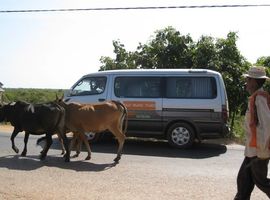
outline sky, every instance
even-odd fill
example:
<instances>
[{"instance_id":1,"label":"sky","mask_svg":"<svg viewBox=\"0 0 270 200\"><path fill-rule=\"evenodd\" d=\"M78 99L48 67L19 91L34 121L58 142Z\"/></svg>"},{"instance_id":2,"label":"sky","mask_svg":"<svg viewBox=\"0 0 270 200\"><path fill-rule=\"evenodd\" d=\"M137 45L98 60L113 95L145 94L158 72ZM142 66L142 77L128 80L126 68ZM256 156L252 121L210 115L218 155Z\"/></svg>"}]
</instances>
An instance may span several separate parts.
<instances>
[{"instance_id":1,"label":"sky","mask_svg":"<svg viewBox=\"0 0 270 200\"><path fill-rule=\"evenodd\" d=\"M0 13L0 82L4 84L3 88L35 88L68 89L81 77L86 74L98 71L101 65L100 58L105 55L115 59L112 42L118 39L128 51L135 51L139 43L145 44L149 41L156 31L171 26L177 30L183 35L189 34L196 41L203 35L211 36L215 38L225 38L230 31L237 32L238 37L237 46L241 53L249 62L254 63L260 56L270 56L270 28L269 24L270 14L270 7L246 7L242 8L225 8L179 9L131 10L63 12L41 12L19 13ZM98 0L48 0L44 1L28 0L0 0L0 10L58 9L75 8L96 8L162 6L176 6L250 4L270 4L270 0L199 0L166 0L116 0L112 1Z\"/></svg>"}]
</instances>

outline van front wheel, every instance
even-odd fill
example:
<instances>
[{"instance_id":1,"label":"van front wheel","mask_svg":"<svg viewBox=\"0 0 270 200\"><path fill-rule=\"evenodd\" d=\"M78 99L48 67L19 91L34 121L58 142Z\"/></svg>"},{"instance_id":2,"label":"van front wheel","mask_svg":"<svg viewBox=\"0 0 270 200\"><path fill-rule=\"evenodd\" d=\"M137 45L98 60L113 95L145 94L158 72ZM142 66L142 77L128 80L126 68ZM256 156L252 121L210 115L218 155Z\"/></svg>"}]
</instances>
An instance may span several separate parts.
<instances>
[{"instance_id":1,"label":"van front wheel","mask_svg":"<svg viewBox=\"0 0 270 200\"><path fill-rule=\"evenodd\" d=\"M167 136L168 141L171 146L178 148L186 148L190 147L193 143L195 138L195 134L193 128L189 125L185 123L175 123L168 129Z\"/></svg>"}]
</instances>

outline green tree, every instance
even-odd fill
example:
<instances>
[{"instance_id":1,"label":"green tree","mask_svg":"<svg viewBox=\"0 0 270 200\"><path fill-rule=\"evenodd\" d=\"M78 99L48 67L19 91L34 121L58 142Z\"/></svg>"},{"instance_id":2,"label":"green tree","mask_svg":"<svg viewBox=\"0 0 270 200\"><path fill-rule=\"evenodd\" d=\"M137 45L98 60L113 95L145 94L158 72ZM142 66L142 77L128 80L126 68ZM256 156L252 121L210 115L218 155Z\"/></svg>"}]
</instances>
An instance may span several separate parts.
<instances>
[{"instance_id":1,"label":"green tree","mask_svg":"<svg viewBox=\"0 0 270 200\"><path fill-rule=\"evenodd\" d=\"M137 59L136 64L142 68L191 68L192 64L192 54L193 42L192 38L188 35L181 35L180 32L171 27L166 28L161 30L156 31L154 36L151 41L144 45L140 44L137 49L136 56Z\"/></svg>"},{"instance_id":2,"label":"green tree","mask_svg":"<svg viewBox=\"0 0 270 200\"><path fill-rule=\"evenodd\" d=\"M240 113L246 105L246 95L244 88L244 80L242 79L242 75L248 68L250 64L241 54L236 45L238 37L235 32L229 32L226 38L215 38L208 36L203 36L196 42L194 42L190 35L181 35L180 32L171 27L168 27L164 29L156 31L154 36L145 44L139 44L136 51L132 52L127 52L122 44L118 41L113 42L116 59L112 59L108 57L102 57L101 60L102 65L100 70L115 69L146 68L201 68L210 69L218 71L222 74L226 86L230 108L231 127L233 130L235 116Z\"/></svg>"},{"instance_id":3,"label":"green tree","mask_svg":"<svg viewBox=\"0 0 270 200\"><path fill-rule=\"evenodd\" d=\"M267 56L263 56L259 58L258 57L256 64L257 65L265 66L266 67L270 67L270 56L266 57Z\"/></svg>"},{"instance_id":4,"label":"green tree","mask_svg":"<svg viewBox=\"0 0 270 200\"><path fill-rule=\"evenodd\" d=\"M241 54L237 47L236 42L238 38L235 32L231 32L227 34L227 39L218 39L217 44L217 49L219 64L219 70L223 76L227 91L230 108L231 112L230 111L231 127L233 133L233 131L235 116L243 111L246 106L247 93L245 91L244 85L244 80L241 75L249 68L250 64Z\"/></svg>"},{"instance_id":5,"label":"green tree","mask_svg":"<svg viewBox=\"0 0 270 200\"><path fill-rule=\"evenodd\" d=\"M194 49L193 52L193 68L205 68L214 70L219 71L218 66L219 65L218 58L217 50L215 42L215 39L209 36L201 36L201 37L196 44Z\"/></svg>"},{"instance_id":6,"label":"green tree","mask_svg":"<svg viewBox=\"0 0 270 200\"><path fill-rule=\"evenodd\" d=\"M113 41L114 51L115 55L116 53L116 57L117 58L113 59L109 57L101 57L100 61L103 65L100 67L99 71L111 70L120 69L132 69L137 67L135 61L135 53L126 51L125 48L124 44L121 44L120 41Z\"/></svg>"},{"instance_id":7,"label":"green tree","mask_svg":"<svg viewBox=\"0 0 270 200\"><path fill-rule=\"evenodd\" d=\"M255 64L256 65L263 66L266 68L266 72L267 74L269 78L270 76L270 56L266 57L267 56L261 56L263 57L258 58ZM270 85L269 81L267 81L264 87L266 91L270 92Z\"/></svg>"},{"instance_id":8,"label":"green tree","mask_svg":"<svg viewBox=\"0 0 270 200\"><path fill-rule=\"evenodd\" d=\"M218 71L222 74L226 87L230 109L231 128L233 133L234 122L236 115L242 113L246 105L246 93L244 87L244 80L241 78L243 73L248 69L249 64L246 60L240 53L237 47L236 42L238 38L236 32L229 32L226 38L214 38L207 36L202 36L197 42L194 50L193 63L194 64L193 68L203 68L210 69Z\"/></svg>"},{"instance_id":9,"label":"green tree","mask_svg":"<svg viewBox=\"0 0 270 200\"><path fill-rule=\"evenodd\" d=\"M171 27L166 28L161 30L156 31L155 34L149 42L145 44L139 44L135 52L127 52L122 44L118 41L113 41L114 51L116 55L115 59L108 57L101 57L100 62L101 60L102 66L100 67L100 71L106 70L121 69L148 68L191 68L192 64L192 49L194 48L194 44L192 38L188 35L181 35L180 32Z\"/></svg>"}]
</instances>

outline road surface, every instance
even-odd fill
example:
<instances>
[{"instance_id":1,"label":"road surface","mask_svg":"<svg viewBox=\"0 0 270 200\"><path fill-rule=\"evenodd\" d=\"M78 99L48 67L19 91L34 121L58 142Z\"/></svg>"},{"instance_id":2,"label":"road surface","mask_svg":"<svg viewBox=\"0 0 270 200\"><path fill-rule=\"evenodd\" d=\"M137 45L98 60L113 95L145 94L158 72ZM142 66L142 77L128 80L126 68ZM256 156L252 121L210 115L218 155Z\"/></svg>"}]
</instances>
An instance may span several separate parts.
<instances>
[{"instance_id":1,"label":"road surface","mask_svg":"<svg viewBox=\"0 0 270 200\"><path fill-rule=\"evenodd\" d=\"M243 158L243 146L237 145L226 145L215 143L199 144L195 145L193 149L187 150L179 150L171 148L166 142L158 141L149 141L127 140L124 147L124 153L119 164L115 165L112 161L116 155L117 145L116 141L106 140L98 144L92 145L92 158L89 162L83 159L88 155L84 150L78 158L72 158L70 163L65 163L61 155L59 143L54 138L54 142L45 161L40 161L38 158L41 147L35 144L37 137L30 136L28 146L28 153L27 157L22 157L11 149L10 134L1 132L0 135L0 199L3 200L57 200L82 200L86 199L95 200L178 200L232 200L236 191L236 179L237 173ZM268 198L259 190L256 187L251 198L255 200L264 200ZM23 138L24 134L20 133L15 141L21 152L23 148Z\"/></svg>"}]
</instances>

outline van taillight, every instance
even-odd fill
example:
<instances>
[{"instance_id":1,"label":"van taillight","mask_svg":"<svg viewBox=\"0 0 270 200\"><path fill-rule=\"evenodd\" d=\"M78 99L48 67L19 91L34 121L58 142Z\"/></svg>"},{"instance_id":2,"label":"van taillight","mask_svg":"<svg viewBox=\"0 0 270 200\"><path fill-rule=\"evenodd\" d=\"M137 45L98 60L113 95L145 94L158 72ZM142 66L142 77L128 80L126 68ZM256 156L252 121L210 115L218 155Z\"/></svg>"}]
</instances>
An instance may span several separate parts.
<instances>
[{"instance_id":1,"label":"van taillight","mask_svg":"<svg viewBox=\"0 0 270 200\"><path fill-rule=\"evenodd\" d=\"M224 122L227 122L229 117L229 113L227 108L224 104L222 107L222 118Z\"/></svg>"}]
</instances>

